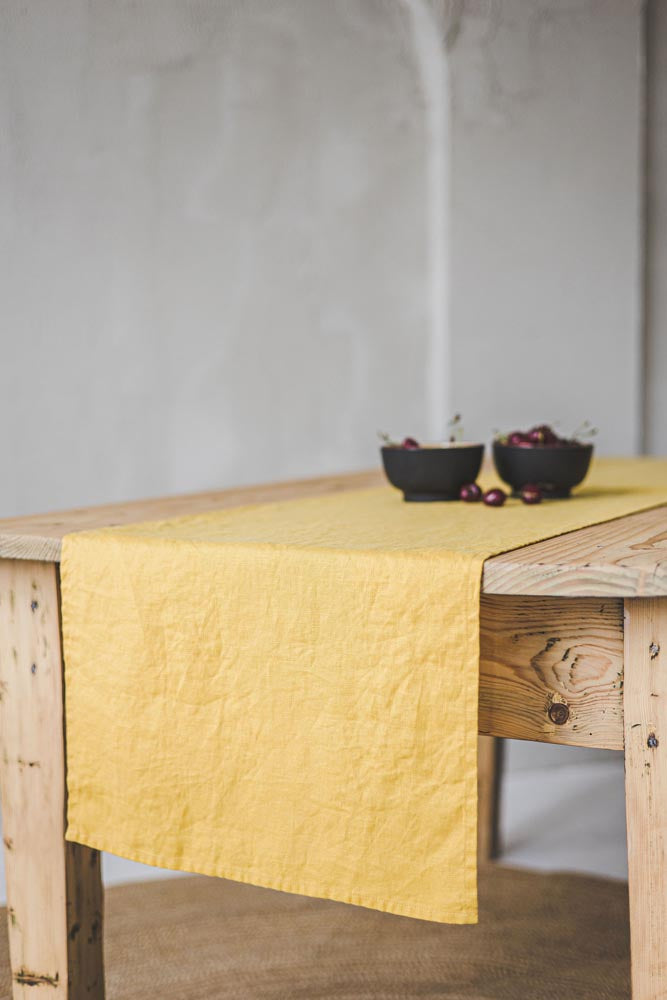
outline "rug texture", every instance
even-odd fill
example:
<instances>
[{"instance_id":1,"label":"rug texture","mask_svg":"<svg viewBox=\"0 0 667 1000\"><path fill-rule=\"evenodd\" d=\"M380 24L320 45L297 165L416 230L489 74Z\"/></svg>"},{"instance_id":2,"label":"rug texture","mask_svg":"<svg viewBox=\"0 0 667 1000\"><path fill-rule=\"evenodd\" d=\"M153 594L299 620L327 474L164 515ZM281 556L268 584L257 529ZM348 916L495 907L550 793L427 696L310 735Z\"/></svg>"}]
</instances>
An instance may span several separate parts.
<instances>
[{"instance_id":1,"label":"rug texture","mask_svg":"<svg viewBox=\"0 0 667 1000\"><path fill-rule=\"evenodd\" d=\"M105 958L108 1000L357 1000L439 998L450 1000L626 1000L630 997L627 895L626 884L576 875L545 875L493 866L480 872L480 923L476 926L450 926L385 914L376 911L204 877L176 878L112 888L106 892ZM0 940L0 998L9 1000L11 986L5 933Z\"/></svg>"}]
</instances>

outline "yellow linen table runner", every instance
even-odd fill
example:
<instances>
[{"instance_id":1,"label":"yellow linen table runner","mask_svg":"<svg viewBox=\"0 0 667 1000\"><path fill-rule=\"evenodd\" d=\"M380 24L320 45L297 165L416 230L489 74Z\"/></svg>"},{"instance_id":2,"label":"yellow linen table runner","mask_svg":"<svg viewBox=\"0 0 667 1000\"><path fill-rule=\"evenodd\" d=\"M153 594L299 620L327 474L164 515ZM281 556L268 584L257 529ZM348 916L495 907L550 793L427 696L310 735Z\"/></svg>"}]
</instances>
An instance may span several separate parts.
<instances>
[{"instance_id":1,"label":"yellow linen table runner","mask_svg":"<svg viewBox=\"0 0 667 1000\"><path fill-rule=\"evenodd\" d=\"M667 501L667 462L629 460L597 463L587 485L570 499L528 507L513 499L499 509L459 503L407 504L391 487L212 512L173 520L76 533L64 538L61 567L65 678L69 839L139 861L343 901L429 920L463 923L476 921L476 770L480 584L483 560L491 555Z\"/></svg>"}]
</instances>

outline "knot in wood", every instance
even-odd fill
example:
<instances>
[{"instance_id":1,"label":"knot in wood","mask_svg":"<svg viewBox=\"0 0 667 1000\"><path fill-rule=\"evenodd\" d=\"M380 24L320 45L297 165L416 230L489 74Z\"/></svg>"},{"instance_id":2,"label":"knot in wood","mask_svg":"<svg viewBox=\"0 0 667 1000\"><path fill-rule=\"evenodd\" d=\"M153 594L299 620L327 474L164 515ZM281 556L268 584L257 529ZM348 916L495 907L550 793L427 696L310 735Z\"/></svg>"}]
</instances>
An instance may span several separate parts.
<instances>
[{"instance_id":1,"label":"knot in wood","mask_svg":"<svg viewBox=\"0 0 667 1000\"><path fill-rule=\"evenodd\" d=\"M647 746L650 748L654 748L658 747L659 743L655 733L650 733L647 740Z\"/></svg>"},{"instance_id":2,"label":"knot in wood","mask_svg":"<svg viewBox=\"0 0 667 1000\"><path fill-rule=\"evenodd\" d=\"M563 725L569 720L569 708L565 703L557 702L553 702L548 709L548 715L551 721L556 725Z\"/></svg>"}]
</instances>

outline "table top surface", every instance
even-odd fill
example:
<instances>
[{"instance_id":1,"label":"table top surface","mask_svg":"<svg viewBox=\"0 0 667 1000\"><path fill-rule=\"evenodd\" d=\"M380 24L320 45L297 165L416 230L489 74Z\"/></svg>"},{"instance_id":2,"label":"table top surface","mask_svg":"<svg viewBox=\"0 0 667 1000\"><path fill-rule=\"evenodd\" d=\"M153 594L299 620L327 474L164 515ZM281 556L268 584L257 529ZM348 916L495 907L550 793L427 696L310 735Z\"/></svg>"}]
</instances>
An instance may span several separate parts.
<instances>
[{"instance_id":1,"label":"table top surface","mask_svg":"<svg viewBox=\"0 0 667 1000\"><path fill-rule=\"evenodd\" d=\"M487 559L483 574L483 592L491 594L582 597L638 597L667 596L667 505L571 532ZM62 536L70 532L149 520L158 520L222 508L327 494L382 485L384 479L379 469L367 472L353 473L184 495L82 508L42 515L34 515L0 520L0 558L59 562Z\"/></svg>"}]
</instances>

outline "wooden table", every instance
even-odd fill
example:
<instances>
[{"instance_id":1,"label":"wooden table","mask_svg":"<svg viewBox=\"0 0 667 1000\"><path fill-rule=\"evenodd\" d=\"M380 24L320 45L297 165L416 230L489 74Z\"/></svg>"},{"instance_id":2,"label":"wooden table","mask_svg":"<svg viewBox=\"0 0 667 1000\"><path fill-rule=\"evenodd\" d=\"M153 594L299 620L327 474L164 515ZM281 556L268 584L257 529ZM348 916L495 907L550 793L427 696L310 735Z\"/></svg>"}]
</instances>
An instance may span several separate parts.
<instances>
[{"instance_id":1,"label":"wooden table","mask_svg":"<svg viewBox=\"0 0 667 1000\"><path fill-rule=\"evenodd\" d=\"M658 508L523 548L486 561L483 578L479 729L488 739L480 743L480 853L491 855L495 828L494 736L578 746L625 750L633 1000L667 999L667 557L667 508ZM10 946L15 1000L103 998L102 892L98 851L64 841L66 786L58 568L62 535L75 530L161 518L250 503L329 493L380 484L380 473L373 472L92 508L0 521L0 717L2 752L0 763Z\"/></svg>"}]
</instances>

